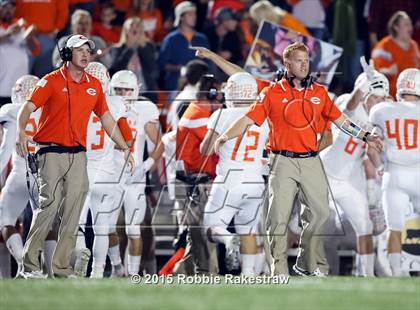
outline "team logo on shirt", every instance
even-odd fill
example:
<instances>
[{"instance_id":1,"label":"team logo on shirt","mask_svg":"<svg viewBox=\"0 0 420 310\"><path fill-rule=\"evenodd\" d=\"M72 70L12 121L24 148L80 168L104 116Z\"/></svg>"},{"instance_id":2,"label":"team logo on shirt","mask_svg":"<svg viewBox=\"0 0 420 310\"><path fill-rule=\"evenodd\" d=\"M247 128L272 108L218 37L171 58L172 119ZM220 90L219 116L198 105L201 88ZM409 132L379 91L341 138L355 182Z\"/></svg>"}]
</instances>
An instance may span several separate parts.
<instances>
[{"instance_id":1,"label":"team logo on shirt","mask_svg":"<svg viewBox=\"0 0 420 310\"><path fill-rule=\"evenodd\" d=\"M96 95L96 90L92 88L88 88L86 91L89 95L94 96Z\"/></svg>"},{"instance_id":2,"label":"team logo on shirt","mask_svg":"<svg viewBox=\"0 0 420 310\"><path fill-rule=\"evenodd\" d=\"M318 105L316 104L320 104L321 100L320 102L320 98L316 97L312 97L310 100L312 103Z\"/></svg>"}]
</instances>

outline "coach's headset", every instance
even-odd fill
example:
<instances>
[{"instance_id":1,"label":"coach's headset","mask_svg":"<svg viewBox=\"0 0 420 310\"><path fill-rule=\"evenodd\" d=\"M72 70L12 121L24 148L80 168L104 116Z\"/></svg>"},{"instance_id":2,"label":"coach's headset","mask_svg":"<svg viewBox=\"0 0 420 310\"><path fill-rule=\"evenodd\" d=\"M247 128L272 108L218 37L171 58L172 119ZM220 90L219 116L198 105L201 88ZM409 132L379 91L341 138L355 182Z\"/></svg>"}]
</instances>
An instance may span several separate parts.
<instances>
[{"instance_id":1,"label":"coach's headset","mask_svg":"<svg viewBox=\"0 0 420 310\"><path fill-rule=\"evenodd\" d=\"M68 47L67 48L67 43L72 36L71 34L65 41L63 47L60 48L58 45L58 41L56 41L56 42L60 57L64 62L71 61L72 59L72 49Z\"/></svg>"},{"instance_id":2,"label":"coach's headset","mask_svg":"<svg viewBox=\"0 0 420 310\"><path fill-rule=\"evenodd\" d=\"M276 71L275 78L275 82L281 81L280 80L284 77L289 84L289 85L294 88L295 86L295 81L294 83L295 76L290 75L289 77L287 70L281 69L280 69ZM300 86L303 88L307 88L314 84L318 79L320 76L320 72L318 72L314 75L310 73L302 80L301 79Z\"/></svg>"},{"instance_id":3,"label":"coach's headset","mask_svg":"<svg viewBox=\"0 0 420 310\"><path fill-rule=\"evenodd\" d=\"M217 90L218 86L217 80L215 79L214 75L210 74L206 74L201 77L199 81L198 88L197 99L206 99L210 101L214 101L216 100L222 103L224 102L224 97L223 93Z\"/></svg>"}]
</instances>

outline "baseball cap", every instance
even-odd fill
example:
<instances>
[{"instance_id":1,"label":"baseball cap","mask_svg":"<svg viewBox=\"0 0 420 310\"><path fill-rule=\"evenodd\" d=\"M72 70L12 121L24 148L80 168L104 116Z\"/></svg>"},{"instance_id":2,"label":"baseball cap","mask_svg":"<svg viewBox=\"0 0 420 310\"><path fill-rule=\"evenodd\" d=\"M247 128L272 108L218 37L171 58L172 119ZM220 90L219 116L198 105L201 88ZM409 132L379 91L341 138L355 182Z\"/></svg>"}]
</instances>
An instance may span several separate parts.
<instances>
[{"instance_id":1,"label":"baseball cap","mask_svg":"<svg viewBox=\"0 0 420 310\"><path fill-rule=\"evenodd\" d=\"M95 45L93 41L82 35L73 35L67 40L66 47L72 48L76 48L81 46L87 43L89 45L90 49L94 49L95 47Z\"/></svg>"},{"instance_id":2,"label":"baseball cap","mask_svg":"<svg viewBox=\"0 0 420 310\"><path fill-rule=\"evenodd\" d=\"M218 9L215 14L215 19L218 24L219 24L225 21L232 20L236 20L238 19L234 12L231 8L223 7L219 9Z\"/></svg>"},{"instance_id":3,"label":"baseball cap","mask_svg":"<svg viewBox=\"0 0 420 310\"><path fill-rule=\"evenodd\" d=\"M174 26L176 27L179 25L181 17L183 14L189 11L196 11L196 7L195 4L189 1L184 1L180 3L175 7L175 17Z\"/></svg>"}]
</instances>

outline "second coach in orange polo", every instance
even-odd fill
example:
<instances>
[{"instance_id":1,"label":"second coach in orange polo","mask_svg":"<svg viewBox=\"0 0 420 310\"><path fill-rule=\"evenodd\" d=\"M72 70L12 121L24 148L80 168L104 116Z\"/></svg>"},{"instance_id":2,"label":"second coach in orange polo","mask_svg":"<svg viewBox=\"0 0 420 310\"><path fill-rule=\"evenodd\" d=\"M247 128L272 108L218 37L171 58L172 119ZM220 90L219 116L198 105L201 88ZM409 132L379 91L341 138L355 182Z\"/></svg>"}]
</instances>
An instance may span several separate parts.
<instances>
[{"instance_id":1,"label":"second coach in orange polo","mask_svg":"<svg viewBox=\"0 0 420 310\"><path fill-rule=\"evenodd\" d=\"M31 226L23 252L24 269L20 275L25 278L43 278L39 258L43 243L58 211L60 218L59 234L52 264L54 275L60 277L65 277L71 275L70 258L76 242L76 235L80 214L88 191L87 162L85 151L88 120L93 111L100 118L102 125L107 133L124 152L132 170L134 166L134 160L126 143L109 111L100 82L95 78L84 71L89 63L91 51L94 47L94 43L82 35L73 35L66 42L66 46L60 50L60 54L65 64L59 69L43 77L28 100L19 111L16 150L22 157L28 154L27 144L29 139L25 132L25 127L31 113L37 109L42 108L38 130L33 139L37 144L37 152L39 196L38 207L34 210Z\"/></svg>"}]
</instances>

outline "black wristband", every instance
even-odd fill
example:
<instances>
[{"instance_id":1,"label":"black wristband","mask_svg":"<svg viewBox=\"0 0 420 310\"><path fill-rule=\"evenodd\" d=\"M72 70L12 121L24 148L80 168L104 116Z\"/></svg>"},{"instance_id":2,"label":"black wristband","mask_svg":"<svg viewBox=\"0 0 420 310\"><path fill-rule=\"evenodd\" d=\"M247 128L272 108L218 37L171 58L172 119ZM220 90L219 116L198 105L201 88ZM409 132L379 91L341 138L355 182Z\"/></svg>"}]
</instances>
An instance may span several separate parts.
<instances>
[{"instance_id":1,"label":"black wristband","mask_svg":"<svg viewBox=\"0 0 420 310\"><path fill-rule=\"evenodd\" d=\"M366 132L362 138L363 141L366 142L367 142L367 139L370 134L371 136L371 133L367 131Z\"/></svg>"}]
</instances>

